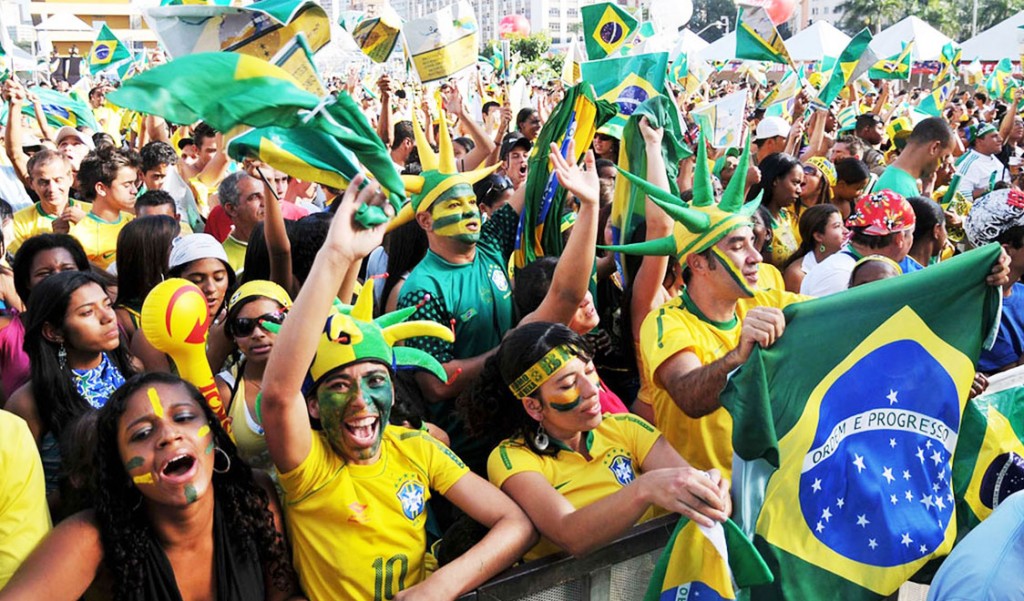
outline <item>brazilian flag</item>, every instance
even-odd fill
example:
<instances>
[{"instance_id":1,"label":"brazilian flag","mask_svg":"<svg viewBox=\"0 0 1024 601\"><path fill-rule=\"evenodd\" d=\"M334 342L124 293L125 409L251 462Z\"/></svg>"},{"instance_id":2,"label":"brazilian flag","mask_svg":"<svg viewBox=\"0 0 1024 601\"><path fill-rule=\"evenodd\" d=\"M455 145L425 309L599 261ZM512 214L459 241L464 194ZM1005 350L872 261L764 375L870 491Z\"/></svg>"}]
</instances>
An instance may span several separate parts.
<instances>
[{"instance_id":1,"label":"brazilian flag","mask_svg":"<svg viewBox=\"0 0 1024 601\"><path fill-rule=\"evenodd\" d=\"M864 28L851 40L841 54L826 83L819 93L816 101L820 106L827 107L838 97L842 89L850 82L855 80L861 75L865 73L877 62L877 58L869 47L872 37L869 29Z\"/></svg>"},{"instance_id":2,"label":"brazilian flag","mask_svg":"<svg viewBox=\"0 0 1024 601\"><path fill-rule=\"evenodd\" d=\"M1024 388L1016 387L982 396L970 401L964 414L963 425L957 445L952 477L954 492L957 503L958 540L993 512L995 507L1014 491L1024 489L1024 401Z\"/></svg>"},{"instance_id":3,"label":"brazilian flag","mask_svg":"<svg viewBox=\"0 0 1024 601\"><path fill-rule=\"evenodd\" d=\"M95 75L100 72L115 66L125 61L131 61L133 56L128 47L124 45L109 28L105 23L97 33L97 39L93 42L87 60L91 75Z\"/></svg>"},{"instance_id":4,"label":"brazilian flag","mask_svg":"<svg viewBox=\"0 0 1024 601\"><path fill-rule=\"evenodd\" d=\"M993 243L918 272L861 286L832 296L791 305L784 311L787 323L784 335L770 349L757 349L728 382L720 400L734 419L734 514L773 571L775 583L751 589L751 599L877 600L893 593L930 560L948 554L956 537L958 492L953 478L958 438L967 426L964 413L980 350L998 326L1001 292L984 281L1001 249Z\"/></svg>"},{"instance_id":5,"label":"brazilian flag","mask_svg":"<svg viewBox=\"0 0 1024 601\"><path fill-rule=\"evenodd\" d=\"M663 52L584 62L581 66L581 73L583 80L592 83L599 99L609 101L618 105L618 114L607 126L608 133L616 137L621 137L621 130L629 116L643 103L649 99L664 93L664 84L668 67L668 53Z\"/></svg>"},{"instance_id":6,"label":"brazilian flag","mask_svg":"<svg viewBox=\"0 0 1024 601\"><path fill-rule=\"evenodd\" d=\"M287 129L276 127L255 128L231 140L228 146L228 155L240 162L247 158L255 158L289 175L304 181L316 182L340 189L345 189L353 177L360 172L357 157L334 138L318 130L306 127Z\"/></svg>"},{"instance_id":7,"label":"brazilian flag","mask_svg":"<svg viewBox=\"0 0 1024 601\"><path fill-rule=\"evenodd\" d=\"M750 5L740 5L737 16L736 39L736 57L741 59L758 60L786 64L793 68L793 62L779 32L767 13L765 7Z\"/></svg>"},{"instance_id":8,"label":"brazilian flag","mask_svg":"<svg viewBox=\"0 0 1024 601\"><path fill-rule=\"evenodd\" d=\"M985 84L985 87L991 97L999 99L1005 102L1012 102L1015 91L1020 85L1019 81L1013 77L1013 69L1011 60L1008 58L1003 58L996 66Z\"/></svg>"},{"instance_id":9,"label":"brazilian flag","mask_svg":"<svg viewBox=\"0 0 1024 601\"><path fill-rule=\"evenodd\" d=\"M611 55L626 43L637 29L638 21L623 9L610 2L603 2L583 7L580 10L587 55L592 60L601 59Z\"/></svg>"},{"instance_id":10,"label":"brazilian flag","mask_svg":"<svg viewBox=\"0 0 1024 601\"><path fill-rule=\"evenodd\" d=\"M560 226L564 207L565 193L551 169L549 150L554 143L563 156L567 156L569 141L575 141L575 154L571 161L578 162L590 147L597 129L615 115L616 109L611 103L597 99L592 85L586 82L581 82L570 89L543 126L531 153L526 184L526 201L521 215L514 258L518 269L543 256L559 256L563 248Z\"/></svg>"},{"instance_id":11,"label":"brazilian flag","mask_svg":"<svg viewBox=\"0 0 1024 601\"><path fill-rule=\"evenodd\" d=\"M773 576L757 551L736 524L730 520L709 528L701 526L687 518L680 518L673 534L655 566L644 601L696 600L701 601L736 600L736 587L742 588L770 583Z\"/></svg>"},{"instance_id":12,"label":"brazilian flag","mask_svg":"<svg viewBox=\"0 0 1024 601\"><path fill-rule=\"evenodd\" d=\"M28 90L38 97L49 126L59 128L64 126L79 127L84 126L94 130L100 129L88 104L70 96L51 89L39 87L33 87ZM34 105L26 103L22 108L22 114L35 118ZM7 106L3 110L3 123L6 124Z\"/></svg>"},{"instance_id":13,"label":"brazilian flag","mask_svg":"<svg viewBox=\"0 0 1024 601\"><path fill-rule=\"evenodd\" d=\"M914 39L909 42L903 42L901 52L885 59L880 60L869 69L868 75L869 79L886 79L907 80L910 78L912 65L912 52L914 45Z\"/></svg>"}]
</instances>

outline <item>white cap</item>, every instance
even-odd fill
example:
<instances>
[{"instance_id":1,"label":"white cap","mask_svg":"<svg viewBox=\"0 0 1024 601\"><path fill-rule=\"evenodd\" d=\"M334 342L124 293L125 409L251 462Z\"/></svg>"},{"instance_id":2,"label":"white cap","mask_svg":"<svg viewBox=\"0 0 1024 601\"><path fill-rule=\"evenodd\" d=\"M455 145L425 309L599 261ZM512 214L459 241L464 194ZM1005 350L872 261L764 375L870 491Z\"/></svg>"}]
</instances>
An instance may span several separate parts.
<instances>
[{"instance_id":1,"label":"white cap","mask_svg":"<svg viewBox=\"0 0 1024 601\"><path fill-rule=\"evenodd\" d=\"M55 138L55 144L59 145L64 138L71 136L75 137L91 150L95 149L95 145L90 137L70 126L63 126L58 131Z\"/></svg>"},{"instance_id":2,"label":"white cap","mask_svg":"<svg viewBox=\"0 0 1024 601\"><path fill-rule=\"evenodd\" d=\"M768 116L763 118L758 124L755 134L755 140L763 140L779 136L788 137L791 127L787 121L779 117L773 116Z\"/></svg>"},{"instance_id":3,"label":"white cap","mask_svg":"<svg viewBox=\"0 0 1024 601\"><path fill-rule=\"evenodd\" d=\"M194 261L209 258L222 260L226 265L230 262L223 247L211 234L199 233L180 237L173 241L168 263L170 270Z\"/></svg>"}]
</instances>

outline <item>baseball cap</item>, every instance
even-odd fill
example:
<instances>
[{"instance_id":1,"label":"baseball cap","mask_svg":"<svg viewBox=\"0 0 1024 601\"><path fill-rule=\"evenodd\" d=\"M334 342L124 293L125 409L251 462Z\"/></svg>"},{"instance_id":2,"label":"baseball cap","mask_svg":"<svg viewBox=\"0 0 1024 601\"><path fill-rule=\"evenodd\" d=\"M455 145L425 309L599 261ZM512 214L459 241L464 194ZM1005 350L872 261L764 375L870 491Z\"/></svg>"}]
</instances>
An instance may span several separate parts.
<instances>
[{"instance_id":1,"label":"baseball cap","mask_svg":"<svg viewBox=\"0 0 1024 601\"><path fill-rule=\"evenodd\" d=\"M983 122L970 126L967 131L969 144L972 144L981 138L990 134L998 131L993 124L987 122Z\"/></svg>"},{"instance_id":2,"label":"baseball cap","mask_svg":"<svg viewBox=\"0 0 1024 601\"><path fill-rule=\"evenodd\" d=\"M227 265L229 261L223 246L211 234L199 233L180 237L173 242L168 264L170 270L197 260L211 258L220 260Z\"/></svg>"},{"instance_id":3,"label":"baseball cap","mask_svg":"<svg viewBox=\"0 0 1024 601\"><path fill-rule=\"evenodd\" d=\"M854 211L847 221L847 228L862 228L865 234L875 236L883 236L909 229L915 225L916 219L913 209L903 196L890 190L878 192L863 196L857 203Z\"/></svg>"},{"instance_id":4,"label":"baseball cap","mask_svg":"<svg viewBox=\"0 0 1024 601\"><path fill-rule=\"evenodd\" d=\"M63 126L58 131L55 138L55 144L59 145L64 139L70 136L74 136L83 144L91 150L95 148L95 145L90 137L70 126Z\"/></svg>"},{"instance_id":5,"label":"baseball cap","mask_svg":"<svg viewBox=\"0 0 1024 601\"><path fill-rule=\"evenodd\" d=\"M829 160L823 157L815 156L806 160L805 163L813 166L821 172L831 187L837 184L837 173L834 164Z\"/></svg>"},{"instance_id":6,"label":"baseball cap","mask_svg":"<svg viewBox=\"0 0 1024 601\"><path fill-rule=\"evenodd\" d=\"M787 121L779 117L773 116L769 116L763 118L758 124L755 134L756 141L764 140L778 136L786 137L789 135L791 127Z\"/></svg>"},{"instance_id":7,"label":"baseball cap","mask_svg":"<svg viewBox=\"0 0 1024 601\"><path fill-rule=\"evenodd\" d=\"M239 287L230 298L228 304L228 312L232 310L244 301L255 298L267 298L276 302L286 309L291 307L292 303L291 299L287 292L280 286L273 282L265 280L253 280L246 283Z\"/></svg>"},{"instance_id":8,"label":"baseball cap","mask_svg":"<svg viewBox=\"0 0 1024 601\"><path fill-rule=\"evenodd\" d=\"M500 154L500 160L504 160L511 151L516 147L520 147L529 152L532 148L532 143L524 136L518 132L511 132L505 136L502 142Z\"/></svg>"}]
</instances>

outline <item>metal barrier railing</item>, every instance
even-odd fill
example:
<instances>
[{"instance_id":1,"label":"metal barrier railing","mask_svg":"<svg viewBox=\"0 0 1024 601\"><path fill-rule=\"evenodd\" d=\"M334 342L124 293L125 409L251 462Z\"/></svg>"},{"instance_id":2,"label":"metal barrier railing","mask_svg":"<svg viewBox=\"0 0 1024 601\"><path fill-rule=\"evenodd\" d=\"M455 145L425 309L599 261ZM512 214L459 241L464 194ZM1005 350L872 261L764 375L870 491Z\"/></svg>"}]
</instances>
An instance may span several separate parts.
<instances>
[{"instance_id":1,"label":"metal barrier railing","mask_svg":"<svg viewBox=\"0 0 1024 601\"><path fill-rule=\"evenodd\" d=\"M675 528L679 516L674 514L663 516L634 527L622 537L582 558L569 557L562 554L527 563L509 570L489 581L475 591L460 597L460 601L629 601L643 599L655 563Z\"/></svg>"}]
</instances>

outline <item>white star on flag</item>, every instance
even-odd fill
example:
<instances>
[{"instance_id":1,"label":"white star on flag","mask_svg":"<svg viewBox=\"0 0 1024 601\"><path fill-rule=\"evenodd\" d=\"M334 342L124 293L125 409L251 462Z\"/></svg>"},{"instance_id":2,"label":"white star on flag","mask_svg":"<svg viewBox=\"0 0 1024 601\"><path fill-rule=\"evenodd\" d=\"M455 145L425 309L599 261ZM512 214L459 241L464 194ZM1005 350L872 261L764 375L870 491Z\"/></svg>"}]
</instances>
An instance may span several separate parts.
<instances>
[{"instance_id":1,"label":"white star on flag","mask_svg":"<svg viewBox=\"0 0 1024 601\"><path fill-rule=\"evenodd\" d=\"M889 443L891 448L895 448L896 444L896 442L894 438L890 438L890 439Z\"/></svg>"},{"instance_id":2,"label":"white star on flag","mask_svg":"<svg viewBox=\"0 0 1024 601\"><path fill-rule=\"evenodd\" d=\"M933 499L932 495L928 495L926 496L922 496L922 498L920 502L926 506L927 508L931 508L934 504L932 499Z\"/></svg>"},{"instance_id":3,"label":"white star on flag","mask_svg":"<svg viewBox=\"0 0 1024 601\"><path fill-rule=\"evenodd\" d=\"M861 456L855 453L855 459L852 463L858 468L858 473L862 472L865 468L863 455Z\"/></svg>"},{"instance_id":4,"label":"white star on flag","mask_svg":"<svg viewBox=\"0 0 1024 601\"><path fill-rule=\"evenodd\" d=\"M929 449L932 447L932 443L931 440L927 440L926 443L925 447Z\"/></svg>"},{"instance_id":5,"label":"white star on flag","mask_svg":"<svg viewBox=\"0 0 1024 601\"><path fill-rule=\"evenodd\" d=\"M904 470L902 474L904 479L908 481L911 477L909 470Z\"/></svg>"},{"instance_id":6,"label":"white star on flag","mask_svg":"<svg viewBox=\"0 0 1024 601\"><path fill-rule=\"evenodd\" d=\"M828 508L829 507L825 507L822 513L822 519L823 519L827 522L829 522L832 515Z\"/></svg>"},{"instance_id":7,"label":"white star on flag","mask_svg":"<svg viewBox=\"0 0 1024 601\"><path fill-rule=\"evenodd\" d=\"M868 544L868 545L872 550L876 548L878 544L875 539L869 539Z\"/></svg>"},{"instance_id":8,"label":"white star on flag","mask_svg":"<svg viewBox=\"0 0 1024 601\"><path fill-rule=\"evenodd\" d=\"M845 505L845 501L844 498L837 498L837 506L840 510Z\"/></svg>"},{"instance_id":9,"label":"white star on flag","mask_svg":"<svg viewBox=\"0 0 1024 601\"><path fill-rule=\"evenodd\" d=\"M945 502L941 496L936 496L935 499L935 504L938 509L943 510L945 509Z\"/></svg>"},{"instance_id":10,"label":"white star on flag","mask_svg":"<svg viewBox=\"0 0 1024 601\"><path fill-rule=\"evenodd\" d=\"M897 395L897 391L890 389L890 393L886 396L889 401L891 406L894 404L898 403Z\"/></svg>"},{"instance_id":11,"label":"white star on flag","mask_svg":"<svg viewBox=\"0 0 1024 601\"><path fill-rule=\"evenodd\" d=\"M927 553L927 549L926 545L921 544L919 548L920 552L923 554Z\"/></svg>"},{"instance_id":12,"label":"white star on flag","mask_svg":"<svg viewBox=\"0 0 1024 601\"><path fill-rule=\"evenodd\" d=\"M891 494L890 497L890 503L894 505L898 503L898 500L895 494Z\"/></svg>"},{"instance_id":13,"label":"white star on flag","mask_svg":"<svg viewBox=\"0 0 1024 601\"><path fill-rule=\"evenodd\" d=\"M910 536L908 531L907 533L903 533L902 536L901 544L908 547L913 541L913 540Z\"/></svg>"},{"instance_id":14,"label":"white star on flag","mask_svg":"<svg viewBox=\"0 0 1024 601\"><path fill-rule=\"evenodd\" d=\"M940 452L936 450L931 456L931 459L935 462L936 466L940 465L942 462L942 457Z\"/></svg>"},{"instance_id":15,"label":"white star on flag","mask_svg":"<svg viewBox=\"0 0 1024 601\"><path fill-rule=\"evenodd\" d=\"M892 469L888 467L884 467L882 474L883 477L887 480L890 485L895 479L892 474Z\"/></svg>"},{"instance_id":16,"label":"white star on flag","mask_svg":"<svg viewBox=\"0 0 1024 601\"><path fill-rule=\"evenodd\" d=\"M857 521L857 525L861 526L862 528L867 526L866 525L870 523L870 521L866 519L866 514L862 514L858 516Z\"/></svg>"},{"instance_id":17,"label":"white star on flag","mask_svg":"<svg viewBox=\"0 0 1024 601\"><path fill-rule=\"evenodd\" d=\"M944 469L939 472L938 477L939 480L944 480L945 476L945 471Z\"/></svg>"},{"instance_id":18,"label":"white star on flag","mask_svg":"<svg viewBox=\"0 0 1024 601\"><path fill-rule=\"evenodd\" d=\"M817 492L821 490L822 486L821 485L821 479L815 479L813 483L812 484L812 488L813 492Z\"/></svg>"},{"instance_id":19,"label":"white star on flag","mask_svg":"<svg viewBox=\"0 0 1024 601\"><path fill-rule=\"evenodd\" d=\"M940 488L940 484L937 482L932 484L932 488L934 492L938 492Z\"/></svg>"},{"instance_id":20,"label":"white star on flag","mask_svg":"<svg viewBox=\"0 0 1024 601\"><path fill-rule=\"evenodd\" d=\"M925 458L923 450L919 447L918 446L916 455L920 460L923 464Z\"/></svg>"},{"instance_id":21,"label":"white star on flag","mask_svg":"<svg viewBox=\"0 0 1024 601\"><path fill-rule=\"evenodd\" d=\"M816 531L819 533L823 531L824 529L824 525L819 521L816 525Z\"/></svg>"},{"instance_id":22,"label":"white star on flag","mask_svg":"<svg viewBox=\"0 0 1024 601\"><path fill-rule=\"evenodd\" d=\"M905 493L905 498L909 501L913 502L913 495L911 491L907 490Z\"/></svg>"}]
</instances>

